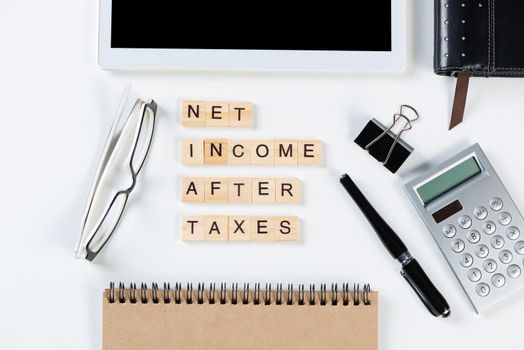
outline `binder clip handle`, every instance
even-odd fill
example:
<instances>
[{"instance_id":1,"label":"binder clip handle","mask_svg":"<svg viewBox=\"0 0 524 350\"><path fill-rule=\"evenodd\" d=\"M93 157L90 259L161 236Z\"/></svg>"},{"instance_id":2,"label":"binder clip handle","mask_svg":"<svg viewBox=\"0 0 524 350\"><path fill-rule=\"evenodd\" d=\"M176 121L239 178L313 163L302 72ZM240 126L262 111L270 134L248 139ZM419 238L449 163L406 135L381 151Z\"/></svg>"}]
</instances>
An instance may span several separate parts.
<instances>
[{"instance_id":1,"label":"binder clip handle","mask_svg":"<svg viewBox=\"0 0 524 350\"><path fill-rule=\"evenodd\" d=\"M420 117L416 109L409 105L403 104L399 107L399 112L393 115L393 120L389 127L386 129L378 136L366 145L365 148L367 150L380 139L390 132L399 120L404 120L405 122L400 130L397 134L391 146L385 159L382 163L386 165L389 160L394 149L403 132L412 129L412 122L420 118ZM403 113L404 109L408 109L412 111L415 116L411 119Z\"/></svg>"}]
</instances>

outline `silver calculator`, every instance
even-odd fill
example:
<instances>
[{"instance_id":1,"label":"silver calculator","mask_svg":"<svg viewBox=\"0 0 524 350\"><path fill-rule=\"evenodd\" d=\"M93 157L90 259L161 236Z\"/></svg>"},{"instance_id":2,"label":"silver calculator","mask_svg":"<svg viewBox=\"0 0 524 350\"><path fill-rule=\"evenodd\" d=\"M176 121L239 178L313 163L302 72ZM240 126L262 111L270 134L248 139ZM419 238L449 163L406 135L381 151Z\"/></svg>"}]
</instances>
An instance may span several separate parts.
<instances>
[{"instance_id":1,"label":"silver calculator","mask_svg":"<svg viewBox=\"0 0 524 350\"><path fill-rule=\"evenodd\" d=\"M524 222L521 214L479 145L475 144L457 155L404 185L410 198L461 284L477 313L481 312L524 286L523 266L524 260L524 234L520 234L524 226Z\"/></svg>"}]
</instances>

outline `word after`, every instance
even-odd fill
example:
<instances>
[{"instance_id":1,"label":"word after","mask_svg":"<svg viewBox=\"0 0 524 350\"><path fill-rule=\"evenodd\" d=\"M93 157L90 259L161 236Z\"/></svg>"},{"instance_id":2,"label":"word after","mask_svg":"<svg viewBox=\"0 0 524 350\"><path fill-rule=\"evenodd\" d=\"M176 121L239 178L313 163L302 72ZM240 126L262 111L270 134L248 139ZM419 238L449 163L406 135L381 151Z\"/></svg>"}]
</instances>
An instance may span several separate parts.
<instances>
[{"instance_id":1,"label":"word after","mask_svg":"<svg viewBox=\"0 0 524 350\"><path fill-rule=\"evenodd\" d=\"M185 203L264 203L293 204L300 203L301 197L301 183L299 179L295 178L265 178L233 177L229 178L225 177L183 177L181 181L181 200Z\"/></svg>"},{"instance_id":2,"label":"word after","mask_svg":"<svg viewBox=\"0 0 524 350\"><path fill-rule=\"evenodd\" d=\"M202 101L191 101L186 100L182 101L181 116L182 125L188 127L236 127L251 128L253 125L253 105L249 102L224 102Z\"/></svg>"},{"instance_id":3,"label":"word after","mask_svg":"<svg viewBox=\"0 0 524 350\"><path fill-rule=\"evenodd\" d=\"M307 165L322 165L322 142L318 140L239 140L217 139L205 139L191 140L183 139L180 144L181 154L181 162L185 165Z\"/></svg>"},{"instance_id":4,"label":"word after","mask_svg":"<svg viewBox=\"0 0 524 350\"><path fill-rule=\"evenodd\" d=\"M291 241L297 241L299 237L299 218L295 216L183 216L181 223L182 240L189 241Z\"/></svg>"}]
</instances>

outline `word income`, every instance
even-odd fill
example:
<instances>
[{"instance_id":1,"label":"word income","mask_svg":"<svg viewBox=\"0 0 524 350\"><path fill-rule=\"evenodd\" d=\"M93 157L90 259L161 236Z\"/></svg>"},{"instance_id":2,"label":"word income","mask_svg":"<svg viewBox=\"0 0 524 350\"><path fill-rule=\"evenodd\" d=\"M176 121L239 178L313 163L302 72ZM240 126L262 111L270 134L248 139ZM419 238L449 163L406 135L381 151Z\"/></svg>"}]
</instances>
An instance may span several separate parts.
<instances>
[{"instance_id":1,"label":"word income","mask_svg":"<svg viewBox=\"0 0 524 350\"><path fill-rule=\"evenodd\" d=\"M318 140L239 140L217 139L191 140L183 139L181 142L181 160L183 165L320 165L322 162L322 142Z\"/></svg>"},{"instance_id":2,"label":"word income","mask_svg":"<svg viewBox=\"0 0 524 350\"><path fill-rule=\"evenodd\" d=\"M237 216L183 216L181 223L182 240L191 241L297 241L299 236L299 218L295 216Z\"/></svg>"}]
</instances>

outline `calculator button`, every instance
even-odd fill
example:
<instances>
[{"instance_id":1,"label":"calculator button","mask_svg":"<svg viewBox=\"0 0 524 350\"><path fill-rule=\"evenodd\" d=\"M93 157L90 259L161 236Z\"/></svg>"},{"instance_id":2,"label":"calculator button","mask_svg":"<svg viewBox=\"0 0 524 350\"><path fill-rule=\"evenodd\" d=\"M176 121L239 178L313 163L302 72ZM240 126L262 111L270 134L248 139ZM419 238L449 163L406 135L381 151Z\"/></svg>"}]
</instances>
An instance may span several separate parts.
<instances>
[{"instance_id":1,"label":"calculator button","mask_svg":"<svg viewBox=\"0 0 524 350\"><path fill-rule=\"evenodd\" d=\"M495 271L497 267L497 264L495 260L491 259L484 260L483 267L486 272L491 273Z\"/></svg>"},{"instance_id":2,"label":"calculator button","mask_svg":"<svg viewBox=\"0 0 524 350\"><path fill-rule=\"evenodd\" d=\"M484 297L488 295L490 291L490 287L485 283L479 283L476 288L476 291L479 296Z\"/></svg>"},{"instance_id":3,"label":"calculator button","mask_svg":"<svg viewBox=\"0 0 524 350\"><path fill-rule=\"evenodd\" d=\"M513 256L511 252L508 250L502 250L499 254L499 260L502 262L506 264L509 264L512 260Z\"/></svg>"},{"instance_id":4,"label":"calculator button","mask_svg":"<svg viewBox=\"0 0 524 350\"><path fill-rule=\"evenodd\" d=\"M507 270L507 273L509 277L514 279L519 277L521 273L521 270L519 266L517 265L510 265Z\"/></svg>"},{"instance_id":5,"label":"calculator button","mask_svg":"<svg viewBox=\"0 0 524 350\"><path fill-rule=\"evenodd\" d=\"M484 258L488 255L489 251L488 247L486 245L482 244L481 244L477 246L475 250L476 255L480 258ZM524 246L523 249L524 251Z\"/></svg>"},{"instance_id":6,"label":"calculator button","mask_svg":"<svg viewBox=\"0 0 524 350\"><path fill-rule=\"evenodd\" d=\"M518 241L515 245L515 251L520 255L524 255L524 241Z\"/></svg>"},{"instance_id":7,"label":"calculator button","mask_svg":"<svg viewBox=\"0 0 524 350\"><path fill-rule=\"evenodd\" d=\"M498 217L498 220L501 225L506 226L510 224L512 220L512 219L511 215L507 212L501 212Z\"/></svg>"},{"instance_id":8,"label":"calculator button","mask_svg":"<svg viewBox=\"0 0 524 350\"><path fill-rule=\"evenodd\" d=\"M520 235L520 231L517 227L513 226L507 229L506 234L509 239L516 240Z\"/></svg>"},{"instance_id":9,"label":"calculator button","mask_svg":"<svg viewBox=\"0 0 524 350\"><path fill-rule=\"evenodd\" d=\"M498 273L492 276L492 283L495 287L500 288L504 285L506 281L505 278L502 274Z\"/></svg>"},{"instance_id":10,"label":"calculator button","mask_svg":"<svg viewBox=\"0 0 524 350\"><path fill-rule=\"evenodd\" d=\"M494 222L492 221L488 221L484 223L483 227L483 231L487 234L489 235L494 233L496 229L496 226Z\"/></svg>"},{"instance_id":11,"label":"calculator button","mask_svg":"<svg viewBox=\"0 0 524 350\"><path fill-rule=\"evenodd\" d=\"M460 239L456 239L452 241L451 246L452 250L457 253L461 252L463 251L465 247L465 242Z\"/></svg>"},{"instance_id":12,"label":"calculator button","mask_svg":"<svg viewBox=\"0 0 524 350\"><path fill-rule=\"evenodd\" d=\"M492 210L498 211L503 208L503 203L501 199L497 197L496 197L492 199L491 200L489 204Z\"/></svg>"},{"instance_id":13,"label":"calculator button","mask_svg":"<svg viewBox=\"0 0 524 350\"><path fill-rule=\"evenodd\" d=\"M464 229L468 229L472 224L472 220L470 216L466 215L463 215L459 217L458 222L460 227Z\"/></svg>"},{"instance_id":14,"label":"calculator button","mask_svg":"<svg viewBox=\"0 0 524 350\"><path fill-rule=\"evenodd\" d=\"M451 224L448 224L443 227L443 233L447 238L451 238L455 236L456 232L456 228L455 226Z\"/></svg>"},{"instance_id":15,"label":"calculator button","mask_svg":"<svg viewBox=\"0 0 524 350\"><path fill-rule=\"evenodd\" d=\"M491 242L492 247L496 249L499 249L503 247L505 242L503 238L499 235L496 235L492 237Z\"/></svg>"},{"instance_id":16,"label":"calculator button","mask_svg":"<svg viewBox=\"0 0 524 350\"><path fill-rule=\"evenodd\" d=\"M482 274L480 270L476 268L473 268L469 270L467 275L468 275L469 280L473 282L476 282L480 280L482 276Z\"/></svg>"},{"instance_id":17,"label":"calculator button","mask_svg":"<svg viewBox=\"0 0 524 350\"><path fill-rule=\"evenodd\" d=\"M467 236L468 241L473 244L478 243L480 239L480 233L476 230L472 230L468 232L466 236Z\"/></svg>"},{"instance_id":18,"label":"calculator button","mask_svg":"<svg viewBox=\"0 0 524 350\"><path fill-rule=\"evenodd\" d=\"M470 254L466 253L462 255L461 254L460 260L460 264L464 267L469 267L471 266L473 262L473 258Z\"/></svg>"},{"instance_id":19,"label":"calculator button","mask_svg":"<svg viewBox=\"0 0 524 350\"><path fill-rule=\"evenodd\" d=\"M483 206L480 206L474 209L474 214L477 219L482 220L486 218L488 214L488 213L487 209Z\"/></svg>"}]
</instances>

